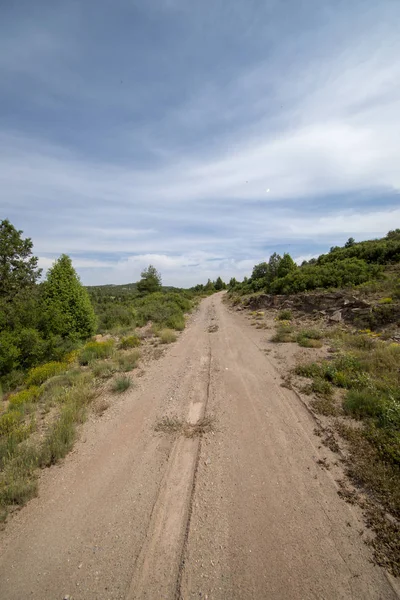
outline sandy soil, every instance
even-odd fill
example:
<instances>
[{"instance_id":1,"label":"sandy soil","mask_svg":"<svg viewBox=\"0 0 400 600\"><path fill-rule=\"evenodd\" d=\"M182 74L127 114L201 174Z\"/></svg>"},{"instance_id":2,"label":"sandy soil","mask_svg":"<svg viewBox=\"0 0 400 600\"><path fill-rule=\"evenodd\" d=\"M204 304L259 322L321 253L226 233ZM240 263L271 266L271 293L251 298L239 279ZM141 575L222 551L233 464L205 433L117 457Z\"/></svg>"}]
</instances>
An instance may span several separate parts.
<instances>
[{"instance_id":1,"label":"sandy soil","mask_svg":"<svg viewBox=\"0 0 400 600\"><path fill-rule=\"evenodd\" d=\"M269 347L266 331L253 329L244 315L228 310L220 293L204 300L176 344L159 361L151 363L133 391L129 391L102 416L84 425L81 439L62 465L46 470L41 479L40 496L13 517L0 538L0 599L5 600L63 600L214 598L219 599L393 599L399 597L385 572L371 563L370 551L361 539L362 522L356 508L339 499L334 471L321 468L318 460L331 458L314 433L315 421L295 393L282 387L277 358L263 351ZM155 425L166 415L195 423L205 415L215 416L214 431L201 438L154 432Z\"/></svg>"}]
</instances>

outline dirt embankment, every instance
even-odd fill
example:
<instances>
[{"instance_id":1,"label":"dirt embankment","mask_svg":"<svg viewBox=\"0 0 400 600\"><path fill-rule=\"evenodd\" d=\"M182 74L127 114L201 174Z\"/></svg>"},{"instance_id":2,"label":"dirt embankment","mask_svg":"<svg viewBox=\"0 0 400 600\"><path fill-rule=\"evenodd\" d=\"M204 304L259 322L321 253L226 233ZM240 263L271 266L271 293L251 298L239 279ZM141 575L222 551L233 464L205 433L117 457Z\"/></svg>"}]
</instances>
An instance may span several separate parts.
<instances>
[{"instance_id":1,"label":"dirt embankment","mask_svg":"<svg viewBox=\"0 0 400 600\"><path fill-rule=\"evenodd\" d=\"M333 322L339 322L343 321L361 327L369 327L373 329L393 323L400 323L400 303L386 304L380 304L375 301L364 299L351 294L338 291L330 293L302 293L294 295L276 295L260 294L248 297L244 301L242 307L252 310L271 309L289 309L317 317L323 317Z\"/></svg>"}]
</instances>

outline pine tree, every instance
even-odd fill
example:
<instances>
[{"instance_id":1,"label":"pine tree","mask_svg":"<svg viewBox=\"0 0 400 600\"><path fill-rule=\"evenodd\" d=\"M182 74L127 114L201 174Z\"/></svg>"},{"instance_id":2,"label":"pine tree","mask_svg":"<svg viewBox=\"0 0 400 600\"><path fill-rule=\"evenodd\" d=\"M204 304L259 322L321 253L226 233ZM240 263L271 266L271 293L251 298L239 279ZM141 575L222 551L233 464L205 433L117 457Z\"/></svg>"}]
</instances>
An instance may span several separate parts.
<instances>
[{"instance_id":1,"label":"pine tree","mask_svg":"<svg viewBox=\"0 0 400 600\"><path fill-rule=\"evenodd\" d=\"M82 285L69 257L63 253L48 272L43 288L43 300L46 317L46 323L49 333L59 334L63 337L68 337L85 339L94 333L96 329L96 317L87 291Z\"/></svg>"},{"instance_id":2,"label":"pine tree","mask_svg":"<svg viewBox=\"0 0 400 600\"><path fill-rule=\"evenodd\" d=\"M26 288L33 286L41 274L41 269L37 269L38 258L32 256L32 249L33 245L30 238L22 239L22 231L16 230L9 220L4 220L0 222L0 298L8 299L12 299L15 294Z\"/></svg>"},{"instance_id":3,"label":"pine tree","mask_svg":"<svg viewBox=\"0 0 400 600\"><path fill-rule=\"evenodd\" d=\"M161 284L162 282L161 275L153 265L148 265L150 266L141 273L141 280L138 282L137 287L138 291L144 293L153 293L161 290Z\"/></svg>"}]
</instances>

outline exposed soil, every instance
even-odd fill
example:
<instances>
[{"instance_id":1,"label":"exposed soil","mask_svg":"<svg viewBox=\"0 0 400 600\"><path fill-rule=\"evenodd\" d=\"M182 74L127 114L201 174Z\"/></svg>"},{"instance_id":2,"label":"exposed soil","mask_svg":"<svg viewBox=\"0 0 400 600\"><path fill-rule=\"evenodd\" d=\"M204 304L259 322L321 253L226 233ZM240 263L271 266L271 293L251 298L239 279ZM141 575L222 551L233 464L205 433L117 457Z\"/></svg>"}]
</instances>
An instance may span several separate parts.
<instances>
[{"instance_id":1,"label":"exposed soil","mask_svg":"<svg viewBox=\"0 0 400 600\"><path fill-rule=\"evenodd\" d=\"M340 468L335 454L321 442L313 415L281 376L299 358L296 353L312 357L325 349L273 348L268 340L274 330L251 327L246 315L227 309L221 293L204 300L179 339L156 361L149 362L134 388L125 393L82 427L81 438L65 462L42 473L39 497L14 514L0 538L0 599L70 600L210 598L221 599L392 599L400 597L389 574L371 562L371 549L362 542L364 527L359 508L344 501L339 495Z\"/></svg>"}]
</instances>

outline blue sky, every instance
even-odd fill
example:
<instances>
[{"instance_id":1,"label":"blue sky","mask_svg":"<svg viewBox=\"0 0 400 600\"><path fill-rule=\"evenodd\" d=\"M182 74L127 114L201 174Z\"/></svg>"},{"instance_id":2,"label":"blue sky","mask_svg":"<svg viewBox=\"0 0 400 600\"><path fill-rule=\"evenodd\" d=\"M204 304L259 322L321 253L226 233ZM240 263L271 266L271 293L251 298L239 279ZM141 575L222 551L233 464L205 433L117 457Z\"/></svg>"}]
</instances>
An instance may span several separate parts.
<instances>
[{"instance_id":1,"label":"blue sky","mask_svg":"<svg viewBox=\"0 0 400 600\"><path fill-rule=\"evenodd\" d=\"M61 252L70 254L84 284L121 283L138 280L141 270L151 262L158 267L166 284L189 286L221 275L226 279L250 274L253 264L266 259L273 251L288 252L301 261L354 237L358 240L379 236L400 225L400 2L396 0L285 0L117 0L4 2L0 9L0 218L8 218L34 240L34 250L45 270Z\"/></svg>"}]
</instances>

